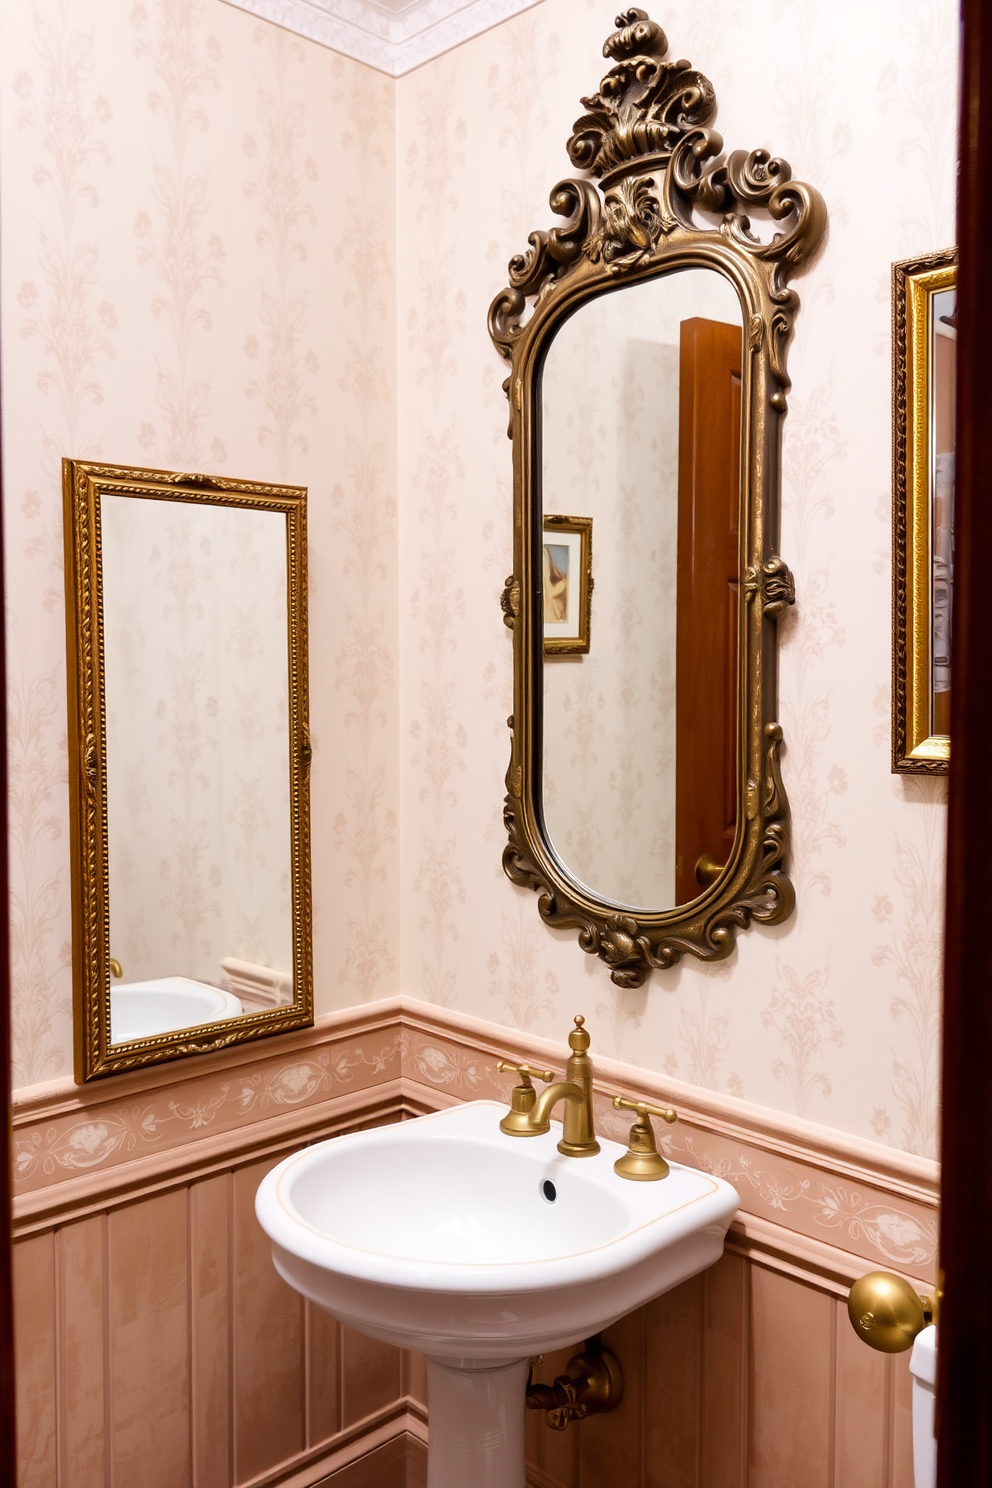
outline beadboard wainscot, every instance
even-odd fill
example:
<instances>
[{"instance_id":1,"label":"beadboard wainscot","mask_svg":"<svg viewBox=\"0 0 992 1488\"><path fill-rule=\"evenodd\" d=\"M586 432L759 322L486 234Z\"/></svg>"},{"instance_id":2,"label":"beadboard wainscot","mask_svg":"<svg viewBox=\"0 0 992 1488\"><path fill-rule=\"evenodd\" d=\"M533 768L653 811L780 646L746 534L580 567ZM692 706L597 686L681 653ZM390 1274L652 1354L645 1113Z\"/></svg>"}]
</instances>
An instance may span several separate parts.
<instances>
[{"instance_id":1,"label":"beadboard wainscot","mask_svg":"<svg viewBox=\"0 0 992 1488\"><path fill-rule=\"evenodd\" d=\"M268 1168L303 1144L478 1098L506 1099L510 1081L494 1069L499 1056L564 1066L562 1046L405 997L325 1016L310 1030L81 1087L66 1082L23 1090L14 1099L20 1488L100 1488L109 1481L164 1488L187 1482L203 1488L414 1488L424 1483L427 1424L422 1363L349 1330L304 1301L278 1278L252 1208L255 1189ZM680 1121L660 1135L665 1155L729 1179L742 1197L720 1264L613 1326L606 1335L626 1371L626 1394L618 1411L557 1433L528 1413L529 1488L744 1488L749 1481L765 1488L912 1488L908 1356L883 1357L861 1346L846 1319L846 1290L861 1272L882 1265L932 1287L936 1268L937 1165L611 1060L597 1059L599 1131L623 1142L630 1119L611 1107L614 1093L675 1104ZM539 1377L551 1377L569 1357L568 1350L538 1365Z\"/></svg>"}]
</instances>

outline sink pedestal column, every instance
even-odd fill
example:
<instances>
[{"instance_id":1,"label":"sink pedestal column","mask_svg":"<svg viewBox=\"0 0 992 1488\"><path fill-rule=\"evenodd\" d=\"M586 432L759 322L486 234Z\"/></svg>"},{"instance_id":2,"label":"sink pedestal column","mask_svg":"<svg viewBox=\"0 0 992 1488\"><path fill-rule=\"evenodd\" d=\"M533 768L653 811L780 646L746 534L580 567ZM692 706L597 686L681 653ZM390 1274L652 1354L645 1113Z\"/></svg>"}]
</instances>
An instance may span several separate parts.
<instances>
[{"instance_id":1,"label":"sink pedestal column","mask_svg":"<svg viewBox=\"0 0 992 1488\"><path fill-rule=\"evenodd\" d=\"M529 1359L497 1364L467 1360L461 1363L427 1357L429 1436L427 1488L525 1488L524 1431L525 1403Z\"/></svg>"}]
</instances>

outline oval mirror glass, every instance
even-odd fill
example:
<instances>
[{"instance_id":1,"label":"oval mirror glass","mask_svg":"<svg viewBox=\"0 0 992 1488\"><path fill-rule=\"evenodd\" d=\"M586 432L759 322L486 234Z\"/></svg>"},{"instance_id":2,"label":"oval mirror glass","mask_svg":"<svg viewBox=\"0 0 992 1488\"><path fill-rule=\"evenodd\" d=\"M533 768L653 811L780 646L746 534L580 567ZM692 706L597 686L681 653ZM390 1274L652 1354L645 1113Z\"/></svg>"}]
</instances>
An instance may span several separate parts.
<instances>
[{"instance_id":1,"label":"oval mirror glass","mask_svg":"<svg viewBox=\"0 0 992 1488\"><path fill-rule=\"evenodd\" d=\"M541 388L543 699L541 804L547 841L568 874L599 899L638 910L661 911L689 902L718 878L732 851L736 834L740 738L739 695L742 314L731 281L712 269L679 270L587 301L558 329L545 358Z\"/></svg>"}]
</instances>

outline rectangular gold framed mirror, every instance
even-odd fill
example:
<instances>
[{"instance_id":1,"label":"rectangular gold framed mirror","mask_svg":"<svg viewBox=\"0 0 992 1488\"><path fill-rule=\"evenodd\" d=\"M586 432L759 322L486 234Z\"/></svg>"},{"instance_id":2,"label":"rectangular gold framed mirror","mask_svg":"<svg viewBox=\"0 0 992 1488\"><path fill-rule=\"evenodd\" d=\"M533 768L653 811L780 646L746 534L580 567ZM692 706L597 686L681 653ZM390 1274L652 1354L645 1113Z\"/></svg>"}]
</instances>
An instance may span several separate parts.
<instances>
[{"instance_id":1,"label":"rectangular gold framed mirror","mask_svg":"<svg viewBox=\"0 0 992 1488\"><path fill-rule=\"evenodd\" d=\"M893 703L892 770L896 773L947 774L949 757L951 602L953 583L954 434L956 331L956 250L946 251L893 265L894 506L893 511Z\"/></svg>"},{"instance_id":2,"label":"rectangular gold framed mirror","mask_svg":"<svg viewBox=\"0 0 992 1488\"><path fill-rule=\"evenodd\" d=\"M76 1079L81 1081L310 1025L313 1021L307 679L306 489L64 459L63 465L65 536Z\"/></svg>"}]
</instances>

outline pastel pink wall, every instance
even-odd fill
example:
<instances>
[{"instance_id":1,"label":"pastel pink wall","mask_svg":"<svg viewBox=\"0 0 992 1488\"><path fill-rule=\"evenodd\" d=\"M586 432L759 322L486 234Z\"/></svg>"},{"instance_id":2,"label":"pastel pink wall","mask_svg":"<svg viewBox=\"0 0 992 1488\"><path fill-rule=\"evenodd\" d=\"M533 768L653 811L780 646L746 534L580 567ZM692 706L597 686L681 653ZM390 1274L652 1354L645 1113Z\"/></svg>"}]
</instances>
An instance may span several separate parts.
<instances>
[{"instance_id":1,"label":"pastel pink wall","mask_svg":"<svg viewBox=\"0 0 992 1488\"><path fill-rule=\"evenodd\" d=\"M890 564L890 263L954 242L957 11L953 0L862 1L676 0L650 8L668 32L672 55L687 57L715 83L718 127L729 149L767 146L824 193L831 219L823 256L799 284L803 304L789 366L795 383L784 431L782 554L795 570L799 604L784 624L780 714L785 730L799 912L786 926L744 935L731 961L707 970L691 960L637 992L618 992L601 963L581 954L571 933L551 933L539 922L535 894L509 886L500 869L511 655L497 600L511 563L510 462L501 361L488 343L484 312L532 229L552 225L548 192L570 169L564 142L604 70L601 50L617 9L603 0L550 0L398 82L398 215L405 228L398 257L402 990L518 1028L562 1037L574 1011L587 1015L598 1049L646 1067L927 1156L935 1151L944 814L943 786L898 780L889 774Z\"/></svg>"},{"instance_id":2,"label":"pastel pink wall","mask_svg":"<svg viewBox=\"0 0 992 1488\"><path fill-rule=\"evenodd\" d=\"M3 298L17 1085L65 1076L71 1066L68 853L59 457L69 454L307 483L311 493L311 654L316 1002L324 1012L402 991L508 1026L558 1037L581 1009L602 1051L692 1083L925 1155L934 1153L944 813L942 789L889 775L890 519L889 264L954 241L955 0L819 4L814 0L674 0L662 8L672 47L713 78L728 147L769 146L824 192L832 220L825 253L805 279L784 440L783 554L796 571L799 605L784 625L781 698L799 910L789 925L744 936L731 962L707 971L691 961L637 993L619 993L570 936L543 928L533 895L513 888L500 872L511 654L497 599L510 565L510 460L500 362L487 340L485 311L532 228L549 225L548 191L569 168L564 146L583 95L596 87L615 7L602 0L549 0L397 82L211 0L31 0L3 11Z\"/></svg>"},{"instance_id":3,"label":"pastel pink wall","mask_svg":"<svg viewBox=\"0 0 992 1488\"><path fill-rule=\"evenodd\" d=\"M29 0L3 9L2 60L4 417L13 901L15 1086L67 1075L72 1069L69 868L60 459L66 455L309 485L310 638L316 1001L318 1009L393 992L397 977L395 385L394 356L394 84L371 70L213 0Z\"/></svg>"}]
</instances>

